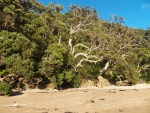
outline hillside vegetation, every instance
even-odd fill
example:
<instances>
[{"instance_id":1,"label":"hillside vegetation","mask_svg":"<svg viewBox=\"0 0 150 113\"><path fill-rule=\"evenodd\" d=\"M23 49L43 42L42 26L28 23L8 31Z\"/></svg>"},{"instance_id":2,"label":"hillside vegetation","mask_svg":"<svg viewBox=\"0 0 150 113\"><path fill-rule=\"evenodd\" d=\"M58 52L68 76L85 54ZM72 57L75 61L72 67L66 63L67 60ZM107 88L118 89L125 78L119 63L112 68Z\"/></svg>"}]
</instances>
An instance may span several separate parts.
<instances>
[{"instance_id":1,"label":"hillside vegetation","mask_svg":"<svg viewBox=\"0 0 150 113\"><path fill-rule=\"evenodd\" d=\"M26 84L30 88L41 87L45 87L47 84L54 83L56 88L63 87L61 88L79 87L83 79L84 80L91 80L96 81L98 76L102 76L107 79L113 84L114 84L118 81L128 80L131 84L135 84L141 81L150 82L150 76L150 30L134 29L123 26L124 18L122 17L112 16L109 21L105 21L98 17L97 10L89 6L83 7L71 5L66 13L62 13L63 6L50 3L47 7L35 0L0 0L0 76L1 80L9 84L14 88L26 88Z\"/></svg>"}]
</instances>

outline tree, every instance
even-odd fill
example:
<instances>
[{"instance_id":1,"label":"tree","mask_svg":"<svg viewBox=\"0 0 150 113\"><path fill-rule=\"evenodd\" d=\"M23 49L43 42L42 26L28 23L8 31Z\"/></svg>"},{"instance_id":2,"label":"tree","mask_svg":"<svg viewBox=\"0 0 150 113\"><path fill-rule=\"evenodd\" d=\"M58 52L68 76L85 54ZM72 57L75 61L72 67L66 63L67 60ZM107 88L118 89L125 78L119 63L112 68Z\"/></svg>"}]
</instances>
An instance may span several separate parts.
<instances>
[{"instance_id":1,"label":"tree","mask_svg":"<svg viewBox=\"0 0 150 113\"><path fill-rule=\"evenodd\" d=\"M10 33L10 32L5 31L1 31L0 34L0 44L1 42L0 49L0 54L1 60L0 67L0 71L5 72L0 74L2 75L0 76L6 77L10 75L12 75L18 79L23 77L25 79L31 79L34 75L34 70L33 53L35 49L35 44L31 42L26 38L22 35L15 32Z\"/></svg>"},{"instance_id":2,"label":"tree","mask_svg":"<svg viewBox=\"0 0 150 113\"><path fill-rule=\"evenodd\" d=\"M75 68L81 66L81 63L84 61L91 62L95 62L95 63L99 61L100 61L100 59L93 55L90 55L90 53L94 51L96 48L97 47L92 48L94 47L88 46L86 45L79 41L80 42L73 43L73 41L78 40L83 40L78 37L75 36L77 36L82 33L83 33L87 26L92 25L95 21L99 20L97 18L97 14L96 10L90 7L86 7L84 8L73 5L70 8L70 9L66 15L68 18L67 22L70 29L69 39L68 44L70 48L70 52L74 57L75 59L80 56L82 56L79 61L76 65L75 67L74 65ZM76 52L76 48L80 48L81 47L85 49L85 52ZM96 58L96 60L92 60L92 58Z\"/></svg>"},{"instance_id":3,"label":"tree","mask_svg":"<svg viewBox=\"0 0 150 113\"><path fill-rule=\"evenodd\" d=\"M124 18L113 15L108 22L98 18L96 9L88 6L84 7L73 5L70 6L68 11L65 14L61 13L63 6L58 4L56 6L52 3L45 7L42 3L39 3L35 0L0 0L0 77L14 87L19 87L25 83L32 87L41 85L45 86L49 83L55 83L56 87L60 87L64 88L71 87L78 87L83 79L88 79L97 80L97 76L102 76L108 79L110 82L115 84L118 81L122 81L127 80L131 83L136 83L142 79L147 82L150 81L149 73L150 69L150 53L149 49L150 47L149 30L133 29L122 25L124 22ZM13 84L20 84L18 86Z\"/></svg>"}]
</instances>

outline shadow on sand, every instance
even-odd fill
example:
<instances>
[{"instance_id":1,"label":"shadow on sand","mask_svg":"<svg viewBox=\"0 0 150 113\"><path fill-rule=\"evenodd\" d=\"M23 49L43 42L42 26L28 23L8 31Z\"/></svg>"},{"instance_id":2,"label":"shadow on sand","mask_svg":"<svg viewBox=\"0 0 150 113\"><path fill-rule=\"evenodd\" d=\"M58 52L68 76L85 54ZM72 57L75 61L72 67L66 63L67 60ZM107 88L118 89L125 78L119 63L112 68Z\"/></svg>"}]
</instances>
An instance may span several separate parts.
<instances>
[{"instance_id":1,"label":"shadow on sand","mask_svg":"<svg viewBox=\"0 0 150 113\"><path fill-rule=\"evenodd\" d=\"M13 92L9 95L11 96L15 96L22 95L24 93L20 91L11 91Z\"/></svg>"}]
</instances>

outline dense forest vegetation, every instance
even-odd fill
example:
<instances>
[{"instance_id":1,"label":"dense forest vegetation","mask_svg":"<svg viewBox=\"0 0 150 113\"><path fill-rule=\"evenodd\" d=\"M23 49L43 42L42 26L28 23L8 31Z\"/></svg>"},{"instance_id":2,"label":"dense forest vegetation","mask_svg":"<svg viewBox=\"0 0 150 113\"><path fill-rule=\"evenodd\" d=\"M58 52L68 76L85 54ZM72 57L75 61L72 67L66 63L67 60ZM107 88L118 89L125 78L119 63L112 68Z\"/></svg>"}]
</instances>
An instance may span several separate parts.
<instances>
[{"instance_id":1,"label":"dense forest vegetation","mask_svg":"<svg viewBox=\"0 0 150 113\"><path fill-rule=\"evenodd\" d=\"M75 87L79 87L83 79L96 81L98 76L102 76L107 79L113 84L120 80L127 80L134 85L140 81L150 82L150 30L134 29L123 26L124 17L112 16L109 21L104 21L98 17L96 9L88 6L86 7L82 7L74 5L71 5L66 13L62 13L63 6L50 3L47 7L35 0L0 0L0 79L14 88L25 88L27 84L29 88L42 87L54 82L56 88L63 87L61 88Z\"/></svg>"}]
</instances>

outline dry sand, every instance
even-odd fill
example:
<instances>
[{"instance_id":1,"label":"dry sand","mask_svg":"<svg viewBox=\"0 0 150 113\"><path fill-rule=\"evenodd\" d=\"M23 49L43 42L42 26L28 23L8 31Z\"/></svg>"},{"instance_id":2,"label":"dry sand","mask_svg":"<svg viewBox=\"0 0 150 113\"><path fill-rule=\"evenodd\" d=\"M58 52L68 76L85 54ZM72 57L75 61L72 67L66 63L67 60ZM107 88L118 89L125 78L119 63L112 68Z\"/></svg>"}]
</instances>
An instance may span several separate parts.
<instances>
[{"instance_id":1,"label":"dry sand","mask_svg":"<svg viewBox=\"0 0 150 113\"><path fill-rule=\"evenodd\" d=\"M143 85L130 86L122 87L110 86L112 87L102 88L103 89L93 87L89 88L83 88L71 89L60 91L55 91L37 90L33 90L23 91L22 94L17 92L13 92L15 93L11 96L9 97L4 96L0 96L0 113L150 113L150 85L142 84Z\"/></svg>"}]
</instances>

